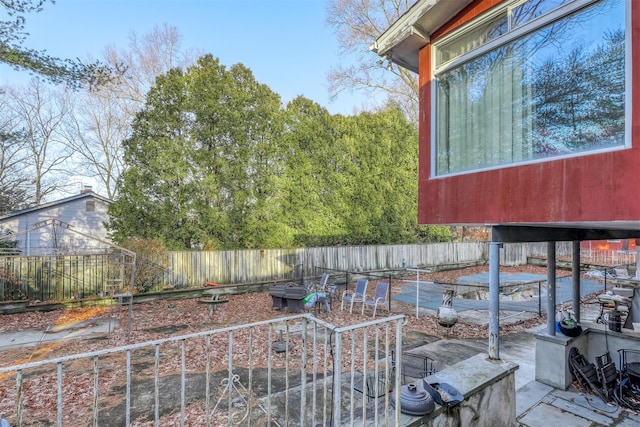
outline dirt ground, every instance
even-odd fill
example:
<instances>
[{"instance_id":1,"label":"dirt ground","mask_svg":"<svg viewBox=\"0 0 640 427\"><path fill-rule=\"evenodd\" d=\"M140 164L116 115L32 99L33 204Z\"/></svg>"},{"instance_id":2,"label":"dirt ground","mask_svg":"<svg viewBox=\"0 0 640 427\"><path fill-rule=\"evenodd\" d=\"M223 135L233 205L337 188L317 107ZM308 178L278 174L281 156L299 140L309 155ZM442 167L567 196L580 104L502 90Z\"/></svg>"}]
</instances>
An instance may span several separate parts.
<instances>
[{"instance_id":1,"label":"dirt ground","mask_svg":"<svg viewBox=\"0 0 640 427\"><path fill-rule=\"evenodd\" d=\"M126 333L128 318L126 309L119 313L119 326L109 334L94 336L85 335L60 341L0 350L0 367L49 359L195 333L289 316L293 313L272 309L272 299L268 292L226 296L229 302L221 305L213 313L209 313L208 307L194 299L149 302L134 305L130 332ZM462 311L457 326L451 330L439 326L433 313L428 312L416 319L415 306L393 301L391 314L407 314L407 322L403 327L403 341L407 344L417 344L444 338L488 338L488 313L478 313L472 318ZM44 331L79 330L93 322L102 322L115 315L104 308L89 308L66 309L49 312L34 312L0 316L0 333L30 330ZM348 310L340 310L339 298L334 302L331 313L313 310L312 313L322 320L338 327L357 324L372 320L370 312L363 317L359 311L349 314ZM70 410L64 415L74 417L74 410L87 412L86 402L92 388L90 366L74 367L73 374L78 376L71 394L78 390L77 409ZM511 316L508 322L501 322L500 335L517 333L546 322L546 318L527 312L524 316ZM488 265L419 275L422 280L456 284L459 276L488 271ZM104 425L119 425L115 418L124 414L122 396L113 386L114 394L107 401L107 408L101 411L101 416L112 417L111 421L101 420ZM150 364L152 354L136 355L135 368L139 372L137 388L148 390L153 384L143 382L153 377ZM50 396L55 387L55 376L44 376L24 392L29 396ZM546 275L546 268L531 266L501 267L501 272L525 272ZM186 360L187 365L199 365L204 353L200 351L187 351ZM12 398L0 388L0 413L10 408ZM54 401L28 402L37 413L38 406L55 408ZM101 370L101 376L116 384L123 383L116 372L111 375ZM179 376L168 372L167 381L171 378L177 383L165 390L179 390ZM391 286L392 292L401 292L401 280L393 280ZM179 359L179 346L168 351L177 363ZM165 395L164 400L179 401L178 396ZM258 368L265 356L256 355ZM387 316L387 310L379 310L378 317ZM72 397L69 405L74 408L76 398ZM179 373L179 365L169 367ZM212 371L226 367L222 363ZM108 360L101 363L110 364Z\"/></svg>"},{"instance_id":2,"label":"dirt ground","mask_svg":"<svg viewBox=\"0 0 640 427\"><path fill-rule=\"evenodd\" d=\"M268 292L227 296L229 303L223 304L210 315L207 306L194 299L150 302L134 305L130 334L125 333L128 316L125 309L119 313L119 327L105 339L72 339L59 346L49 345L34 349L32 346L1 351L0 367L25 362L63 356L182 335L246 323L251 323L290 315L293 313L272 309L272 300ZM108 318L110 314L106 307L89 307L85 308L65 309L48 312L32 312L0 316L0 333L26 330L53 331L85 325L88 321ZM408 323L402 329L409 335L417 333L436 337L471 338L489 337L487 322L467 321L462 312L457 326L451 331L438 326L435 315L426 315L415 319L415 306L393 301L391 314L407 314ZM361 323L371 319L370 312L363 317L358 311L351 314L346 310L342 311L338 300L330 314L314 309L311 313L338 327ZM445 271L421 275L421 280L455 283L459 276L488 271L487 265L452 271ZM524 318L501 325L501 335L519 332L545 322L544 318L531 314ZM500 268L505 272L527 272L546 275L546 268L530 266ZM400 292L401 281L393 280L391 286L392 292ZM387 310L379 310L378 316L387 316Z\"/></svg>"}]
</instances>

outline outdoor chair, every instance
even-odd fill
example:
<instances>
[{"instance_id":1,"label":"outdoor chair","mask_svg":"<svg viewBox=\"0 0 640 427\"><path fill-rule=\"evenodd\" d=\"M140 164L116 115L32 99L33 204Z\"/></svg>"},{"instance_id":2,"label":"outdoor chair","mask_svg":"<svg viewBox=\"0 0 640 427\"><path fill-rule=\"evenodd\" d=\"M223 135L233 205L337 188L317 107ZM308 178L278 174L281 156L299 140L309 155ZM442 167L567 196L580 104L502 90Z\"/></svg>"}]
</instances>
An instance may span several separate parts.
<instances>
[{"instance_id":1,"label":"outdoor chair","mask_svg":"<svg viewBox=\"0 0 640 427\"><path fill-rule=\"evenodd\" d=\"M327 290L329 275L328 273L323 273L320 280L319 284L317 286L318 290L324 292L328 291Z\"/></svg>"},{"instance_id":2,"label":"outdoor chair","mask_svg":"<svg viewBox=\"0 0 640 427\"><path fill-rule=\"evenodd\" d=\"M389 290L389 282L385 282L379 281L377 284L375 294L373 300L367 300L366 297L363 302L362 311L362 315L364 315L365 306L369 306L373 307L373 317L375 318L377 310L378 305L384 306L387 301Z\"/></svg>"},{"instance_id":3,"label":"outdoor chair","mask_svg":"<svg viewBox=\"0 0 640 427\"><path fill-rule=\"evenodd\" d=\"M353 292L346 290L343 292L341 304L341 310L344 310L344 305L345 301L350 304L350 313L352 313L353 305L355 303L363 303L365 299L368 280L366 279L358 279L356 284L356 288Z\"/></svg>"}]
</instances>

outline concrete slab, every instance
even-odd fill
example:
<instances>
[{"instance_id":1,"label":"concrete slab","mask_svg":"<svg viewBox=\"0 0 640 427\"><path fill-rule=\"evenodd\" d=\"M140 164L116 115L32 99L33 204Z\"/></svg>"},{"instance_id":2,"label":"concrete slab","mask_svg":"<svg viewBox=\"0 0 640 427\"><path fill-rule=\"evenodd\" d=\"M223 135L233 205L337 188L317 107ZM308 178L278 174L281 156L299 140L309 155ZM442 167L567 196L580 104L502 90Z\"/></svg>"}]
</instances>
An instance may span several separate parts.
<instances>
[{"instance_id":1,"label":"concrete slab","mask_svg":"<svg viewBox=\"0 0 640 427\"><path fill-rule=\"evenodd\" d=\"M637 427L640 423L640 415L636 414L627 413L626 415L622 417L622 418L616 425L616 427Z\"/></svg>"},{"instance_id":2,"label":"concrete slab","mask_svg":"<svg viewBox=\"0 0 640 427\"><path fill-rule=\"evenodd\" d=\"M516 398L516 416L519 417L527 411L542 401L543 398L551 392L553 388L534 380L517 389ZM523 369L521 365L519 369Z\"/></svg>"},{"instance_id":3,"label":"concrete slab","mask_svg":"<svg viewBox=\"0 0 640 427\"><path fill-rule=\"evenodd\" d=\"M607 426L613 425L614 421L613 419L597 412L595 408L589 409L581 405L577 405L572 401L568 401L561 398L553 400L552 405L557 408L566 412L574 414L580 417L598 424L598 425ZM614 413L616 408L611 408ZM584 399L584 396L578 396L580 397Z\"/></svg>"},{"instance_id":4,"label":"concrete slab","mask_svg":"<svg viewBox=\"0 0 640 427\"><path fill-rule=\"evenodd\" d=\"M592 421L562 410L554 406L542 403L538 405L519 420L519 425L530 427L565 427L569 426L574 427L592 427Z\"/></svg>"},{"instance_id":5,"label":"concrete slab","mask_svg":"<svg viewBox=\"0 0 640 427\"><path fill-rule=\"evenodd\" d=\"M608 404L604 403L600 398L594 395L577 394L575 390L568 391L556 390L552 394L570 402L575 405L580 406L590 411L596 411L603 414L611 418L615 418L619 416L621 412L621 410L619 406L612 403Z\"/></svg>"},{"instance_id":6,"label":"concrete slab","mask_svg":"<svg viewBox=\"0 0 640 427\"><path fill-rule=\"evenodd\" d=\"M507 335L499 338L500 349L499 352L500 358L508 360L519 365L519 370L515 373L516 389L517 390L534 380L535 380L535 336L529 333Z\"/></svg>"},{"instance_id":7,"label":"concrete slab","mask_svg":"<svg viewBox=\"0 0 640 427\"><path fill-rule=\"evenodd\" d=\"M401 293L392 296L392 300L414 305L419 301L419 307L433 310L437 310L442 302L442 285L421 282L418 293L415 284L406 284L401 286ZM542 288L540 299L536 297L512 300L506 299L500 301L500 309L513 312L528 311L538 312L539 304L546 302L546 288ZM460 313L467 310L489 310L489 299L454 298L452 307ZM572 278L569 276L557 277L556 286L556 301L559 305L572 301ZM500 279L501 283L516 283L542 281L546 280L546 276L527 274L518 274L500 273ZM475 275L459 277L459 283L470 285L474 284L489 285L489 273L481 273ZM581 295L585 295L603 291L603 284L593 280L581 279Z\"/></svg>"},{"instance_id":8,"label":"concrete slab","mask_svg":"<svg viewBox=\"0 0 640 427\"><path fill-rule=\"evenodd\" d=\"M43 343L51 342L79 337L87 338L92 336L105 335L117 327L117 319L91 319L86 321L68 325L64 327L50 328L44 331L38 330L25 330L17 332L8 332L0 334L0 350L24 346L34 346Z\"/></svg>"}]
</instances>

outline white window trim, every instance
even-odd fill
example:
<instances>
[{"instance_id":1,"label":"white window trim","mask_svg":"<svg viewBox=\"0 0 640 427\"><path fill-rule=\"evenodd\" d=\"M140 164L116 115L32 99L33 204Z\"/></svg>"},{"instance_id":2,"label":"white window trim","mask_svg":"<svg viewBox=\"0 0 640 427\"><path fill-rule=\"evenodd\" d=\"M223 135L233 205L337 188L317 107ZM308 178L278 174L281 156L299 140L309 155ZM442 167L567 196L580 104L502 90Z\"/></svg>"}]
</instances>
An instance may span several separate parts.
<instances>
[{"instance_id":1,"label":"white window trim","mask_svg":"<svg viewBox=\"0 0 640 427\"><path fill-rule=\"evenodd\" d=\"M515 7L523 0L514 0L489 11L434 42L431 47L430 94L430 155L429 178L434 180L495 170L587 156L626 150L632 147L631 133L632 129L632 72L631 1L625 0L625 128L624 145L616 147L529 160L494 166L436 175L437 143L437 100L436 75L461 65L513 40L532 32L561 17L589 6L602 0L574 0L507 33L436 68L437 45L445 43L465 32L470 30L503 12L504 8Z\"/></svg>"}]
</instances>

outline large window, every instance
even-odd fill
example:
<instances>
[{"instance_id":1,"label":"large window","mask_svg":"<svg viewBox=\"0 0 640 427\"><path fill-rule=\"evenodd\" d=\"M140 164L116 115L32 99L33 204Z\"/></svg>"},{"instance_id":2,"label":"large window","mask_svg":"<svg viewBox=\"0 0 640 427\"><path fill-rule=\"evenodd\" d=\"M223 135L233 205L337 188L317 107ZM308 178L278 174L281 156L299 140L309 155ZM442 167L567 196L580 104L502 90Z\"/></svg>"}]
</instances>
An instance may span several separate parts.
<instances>
[{"instance_id":1,"label":"large window","mask_svg":"<svg viewBox=\"0 0 640 427\"><path fill-rule=\"evenodd\" d=\"M435 175L444 175L601 151L625 148L625 132L625 0L521 0L511 2L437 43L434 50L436 90L433 119L435 140L433 157Z\"/></svg>"}]
</instances>

